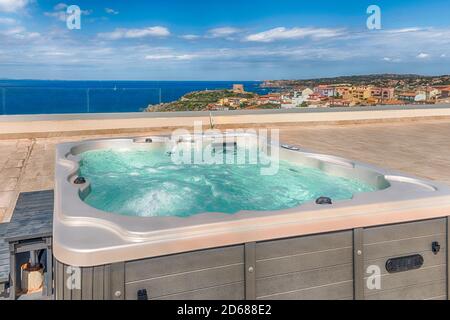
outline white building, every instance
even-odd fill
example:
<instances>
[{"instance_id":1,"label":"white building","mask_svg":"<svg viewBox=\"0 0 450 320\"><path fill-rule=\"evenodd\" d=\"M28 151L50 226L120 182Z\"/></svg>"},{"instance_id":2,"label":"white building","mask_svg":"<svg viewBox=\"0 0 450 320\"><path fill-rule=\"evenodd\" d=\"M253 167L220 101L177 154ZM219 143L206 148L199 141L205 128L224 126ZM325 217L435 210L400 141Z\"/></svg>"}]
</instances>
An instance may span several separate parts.
<instances>
[{"instance_id":1,"label":"white building","mask_svg":"<svg viewBox=\"0 0 450 320\"><path fill-rule=\"evenodd\" d=\"M281 104L281 108L286 109L300 107L301 104L307 100L308 99L302 96L297 96L299 97L293 97L288 100L285 100L284 103Z\"/></svg>"},{"instance_id":2,"label":"white building","mask_svg":"<svg viewBox=\"0 0 450 320\"><path fill-rule=\"evenodd\" d=\"M422 102L427 100L427 97L425 93L420 93L416 95L414 99L415 102Z\"/></svg>"},{"instance_id":3,"label":"white building","mask_svg":"<svg viewBox=\"0 0 450 320\"><path fill-rule=\"evenodd\" d=\"M310 95L314 93L314 91L308 88L307 88L301 91L294 91L293 96L288 98L285 97L284 103L281 104L281 108L286 109L300 107L303 102L307 101Z\"/></svg>"},{"instance_id":4,"label":"white building","mask_svg":"<svg viewBox=\"0 0 450 320\"><path fill-rule=\"evenodd\" d=\"M314 91L312 89L308 88L304 89L302 92L302 96L306 98L307 99L310 95L314 93Z\"/></svg>"}]
</instances>

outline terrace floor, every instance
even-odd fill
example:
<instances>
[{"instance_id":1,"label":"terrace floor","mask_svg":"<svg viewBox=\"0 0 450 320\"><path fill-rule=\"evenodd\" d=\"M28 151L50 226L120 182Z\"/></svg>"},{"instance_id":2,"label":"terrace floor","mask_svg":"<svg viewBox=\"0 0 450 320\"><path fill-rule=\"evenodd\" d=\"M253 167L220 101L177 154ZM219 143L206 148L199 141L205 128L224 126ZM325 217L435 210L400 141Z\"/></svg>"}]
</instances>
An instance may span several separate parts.
<instances>
[{"instance_id":1,"label":"terrace floor","mask_svg":"<svg viewBox=\"0 0 450 320\"><path fill-rule=\"evenodd\" d=\"M450 184L450 123L447 119L422 121L342 125L302 126L285 126L280 128L280 138L283 143L295 144L318 152L336 155L377 165L383 167L398 170L421 177L443 181ZM62 142L99 138L125 136L133 136L133 134L105 134L103 135L8 140L0 140L0 221L9 221L19 192L44 190L53 188L54 160L55 145ZM136 135L162 134L171 132L158 130L150 130L146 133L140 132Z\"/></svg>"}]
</instances>

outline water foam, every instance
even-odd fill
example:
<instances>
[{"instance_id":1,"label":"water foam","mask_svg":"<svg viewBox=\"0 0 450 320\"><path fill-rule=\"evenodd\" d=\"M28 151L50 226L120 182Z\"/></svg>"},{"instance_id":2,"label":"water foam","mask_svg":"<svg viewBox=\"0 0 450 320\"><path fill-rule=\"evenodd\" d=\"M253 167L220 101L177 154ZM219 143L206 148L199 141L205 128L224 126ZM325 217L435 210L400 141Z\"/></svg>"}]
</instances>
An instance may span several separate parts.
<instances>
[{"instance_id":1,"label":"water foam","mask_svg":"<svg viewBox=\"0 0 450 320\"><path fill-rule=\"evenodd\" d=\"M81 156L80 171L91 183L91 192L85 200L89 205L102 210L124 215L149 217L156 216L177 216L184 217L204 212L219 212L232 214L242 210L252 210L259 211L284 209L294 207L322 196L327 196L335 200L349 199L357 192L375 191L375 188L357 181L329 175L318 169L303 167L284 161L280 161L278 173L272 176L264 176L260 174L261 165L251 164L238 165L226 164L203 165L199 164L188 164L174 165L169 155L163 149L131 150L97 150L85 152Z\"/></svg>"}]
</instances>

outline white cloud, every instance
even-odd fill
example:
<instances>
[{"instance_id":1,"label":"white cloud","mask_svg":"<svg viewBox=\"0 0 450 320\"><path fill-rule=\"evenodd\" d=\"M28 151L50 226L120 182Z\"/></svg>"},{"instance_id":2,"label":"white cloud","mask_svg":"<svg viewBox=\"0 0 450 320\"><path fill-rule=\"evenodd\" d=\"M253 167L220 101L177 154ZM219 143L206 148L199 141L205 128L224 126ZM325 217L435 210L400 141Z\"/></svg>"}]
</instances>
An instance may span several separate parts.
<instances>
[{"instance_id":1,"label":"white cloud","mask_svg":"<svg viewBox=\"0 0 450 320\"><path fill-rule=\"evenodd\" d=\"M427 29L416 27L412 27L408 28L394 29L386 30L387 33L408 33L413 32L424 31Z\"/></svg>"},{"instance_id":2,"label":"white cloud","mask_svg":"<svg viewBox=\"0 0 450 320\"><path fill-rule=\"evenodd\" d=\"M430 57L430 54L426 53L422 53L424 52L420 53L417 55L417 58L421 59L425 59Z\"/></svg>"},{"instance_id":3,"label":"white cloud","mask_svg":"<svg viewBox=\"0 0 450 320\"><path fill-rule=\"evenodd\" d=\"M20 40L24 39L27 40L31 40L40 37L40 34L37 32L28 32L25 28L21 26L18 26L13 28L0 31L0 35L3 36L13 39Z\"/></svg>"},{"instance_id":4,"label":"white cloud","mask_svg":"<svg viewBox=\"0 0 450 320\"><path fill-rule=\"evenodd\" d=\"M115 40L127 38L128 39L148 37L166 37L170 35L170 31L166 28L161 26L155 26L139 29L134 29L116 28L113 32L101 33L98 34L99 37L104 39L111 40Z\"/></svg>"},{"instance_id":5,"label":"white cloud","mask_svg":"<svg viewBox=\"0 0 450 320\"><path fill-rule=\"evenodd\" d=\"M147 60L190 60L197 57L195 56L197 55L189 54L148 54L150 55L146 55L145 58Z\"/></svg>"},{"instance_id":6,"label":"white cloud","mask_svg":"<svg viewBox=\"0 0 450 320\"><path fill-rule=\"evenodd\" d=\"M284 27L278 27L266 31L254 34L249 35L244 39L248 41L259 42L272 42L278 40L299 39L309 37L316 39L337 37L344 34L343 29L316 28L294 28L288 29Z\"/></svg>"},{"instance_id":7,"label":"white cloud","mask_svg":"<svg viewBox=\"0 0 450 320\"><path fill-rule=\"evenodd\" d=\"M238 33L241 31L240 29L232 27L222 27L218 28L210 29L208 32L208 37L215 38L224 38L229 37Z\"/></svg>"},{"instance_id":8,"label":"white cloud","mask_svg":"<svg viewBox=\"0 0 450 320\"><path fill-rule=\"evenodd\" d=\"M440 57L443 58L447 57L447 55L445 54L441 54Z\"/></svg>"},{"instance_id":9,"label":"white cloud","mask_svg":"<svg viewBox=\"0 0 450 320\"><path fill-rule=\"evenodd\" d=\"M57 57L61 56L62 57L73 56L74 54L70 52L58 51L48 51L44 53L45 55L50 56L59 56Z\"/></svg>"},{"instance_id":10,"label":"white cloud","mask_svg":"<svg viewBox=\"0 0 450 320\"><path fill-rule=\"evenodd\" d=\"M54 10L56 11L65 10L67 9L68 5L64 3L58 3L58 4L54 6Z\"/></svg>"},{"instance_id":11,"label":"white cloud","mask_svg":"<svg viewBox=\"0 0 450 320\"><path fill-rule=\"evenodd\" d=\"M191 34L187 34L185 35L181 35L180 38L187 40L195 40L200 38L200 36L198 35Z\"/></svg>"},{"instance_id":12,"label":"white cloud","mask_svg":"<svg viewBox=\"0 0 450 320\"><path fill-rule=\"evenodd\" d=\"M105 8L105 12L109 14L115 15L119 14L119 11L117 11L111 8Z\"/></svg>"},{"instance_id":13,"label":"white cloud","mask_svg":"<svg viewBox=\"0 0 450 320\"><path fill-rule=\"evenodd\" d=\"M66 12L64 11L56 11L54 12L44 12L44 15L50 17L55 18L60 21L66 21Z\"/></svg>"},{"instance_id":14,"label":"white cloud","mask_svg":"<svg viewBox=\"0 0 450 320\"><path fill-rule=\"evenodd\" d=\"M0 24L5 25L12 25L17 23L18 22L14 19L10 18L4 18L0 17Z\"/></svg>"},{"instance_id":15,"label":"white cloud","mask_svg":"<svg viewBox=\"0 0 450 320\"><path fill-rule=\"evenodd\" d=\"M66 9L68 8L68 5L64 3L58 3L53 7L54 11L50 12L44 12L44 15L50 17L54 18L65 23L67 15ZM81 10L81 14L87 16L91 15L93 11L91 10Z\"/></svg>"},{"instance_id":16,"label":"white cloud","mask_svg":"<svg viewBox=\"0 0 450 320\"><path fill-rule=\"evenodd\" d=\"M2 35L7 35L5 36L13 35L21 33L23 33L25 30L26 29L20 26L18 27L17 27L10 29L0 31Z\"/></svg>"},{"instance_id":17,"label":"white cloud","mask_svg":"<svg viewBox=\"0 0 450 320\"><path fill-rule=\"evenodd\" d=\"M386 62L401 62L401 59L398 58L384 57L382 60Z\"/></svg>"},{"instance_id":18,"label":"white cloud","mask_svg":"<svg viewBox=\"0 0 450 320\"><path fill-rule=\"evenodd\" d=\"M28 4L28 0L0 0L0 12L16 12L22 9Z\"/></svg>"},{"instance_id":19,"label":"white cloud","mask_svg":"<svg viewBox=\"0 0 450 320\"><path fill-rule=\"evenodd\" d=\"M439 44L449 43L450 29L446 28L439 28L429 27L425 28L413 27L409 27L411 28L397 29L383 30L377 33L383 35L387 40L398 41L397 39L403 39L401 40L410 39L407 41L413 41L416 46L419 46L424 43L433 41ZM364 33L363 36L369 35L371 34ZM407 43L411 45L413 43Z\"/></svg>"},{"instance_id":20,"label":"white cloud","mask_svg":"<svg viewBox=\"0 0 450 320\"><path fill-rule=\"evenodd\" d=\"M333 70L342 70L344 66L350 70L385 72L420 72L428 67L428 63L439 62L443 73L450 71L444 62L449 57L450 47L450 27L421 29L414 27L402 29L380 30L376 32L344 29L342 35L335 38L314 36L311 32L301 36L315 41L290 41L277 42L279 35L254 42L238 41L232 43L214 40L210 32L190 34L186 31L171 38L178 45L157 48L147 38L171 35L170 31L164 28L159 30L146 28L134 29L113 29L99 37L78 39L62 26L54 26L39 35L20 27L20 20L16 24L0 26L0 40L3 52L0 56L3 74L7 76L18 76L18 71L6 66L19 64L27 66L26 70L38 69L37 74L42 77L58 77L57 70L63 70L60 77L64 78L67 70L95 70L95 72L80 71L80 75L88 77L99 74L105 70L114 70L116 78L121 76L118 70L136 70L136 75L146 77L149 71L156 70L166 77L176 77L184 71L187 76L198 75L191 70L209 70L214 66L231 73L235 70L245 70L244 77L260 70L268 70L260 77L295 77L296 68L301 72L312 69L316 65ZM241 29L241 31L222 38L244 39L251 33ZM190 46L184 40L202 40L202 46ZM138 38L144 41L101 41L109 39L129 39ZM420 52L430 56L426 59L416 58ZM286 31L293 30L285 28L281 40L287 37ZM167 70L175 70L173 74L167 75ZM294 33L293 38L301 37L298 33ZM434 72L433 65L430 63L430 72ZM227 32L215 32L216 36ZM447 53L447 58L441 57L443 53ZM350 69L357 64L359 69ZM218 42L224 46L218 48ZM320 28L309 28L315 30Z\"/></svg>"}]
</instances>

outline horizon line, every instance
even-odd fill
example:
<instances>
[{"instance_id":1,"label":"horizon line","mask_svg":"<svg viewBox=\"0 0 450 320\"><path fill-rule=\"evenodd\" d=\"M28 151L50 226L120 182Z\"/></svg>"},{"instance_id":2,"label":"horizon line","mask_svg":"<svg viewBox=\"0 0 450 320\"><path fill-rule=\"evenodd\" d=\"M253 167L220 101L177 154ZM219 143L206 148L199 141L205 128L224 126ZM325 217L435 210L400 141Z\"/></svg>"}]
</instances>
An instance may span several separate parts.
<instances>
[{"instance_id":1,"label":"horizon line","mask_svg":"<svg viewBox=\"0 0 450 320\"><path fill-rule=\"evenodd\" d=\"M303 81L323 79L332 79L346 77L353 77L376 76L407 76L432 77L441 77L450 76L450 74L441 74L427 75L411 73L370 73L368 74L355 74L332 76L326 76L310 78L287 78L256 80L233 79L223 80L204 79L198 80L185 80L175 79L165 80L145 79L147 80L139 79L72 79L51 79L29 78L0 78L0 81L68 81L90 81L94 82L109 81L121 81L125 82L129 81L140 82L185 82L232 82L236 81L249 82L280 81Z\"/></svg>"}]
</instances>

